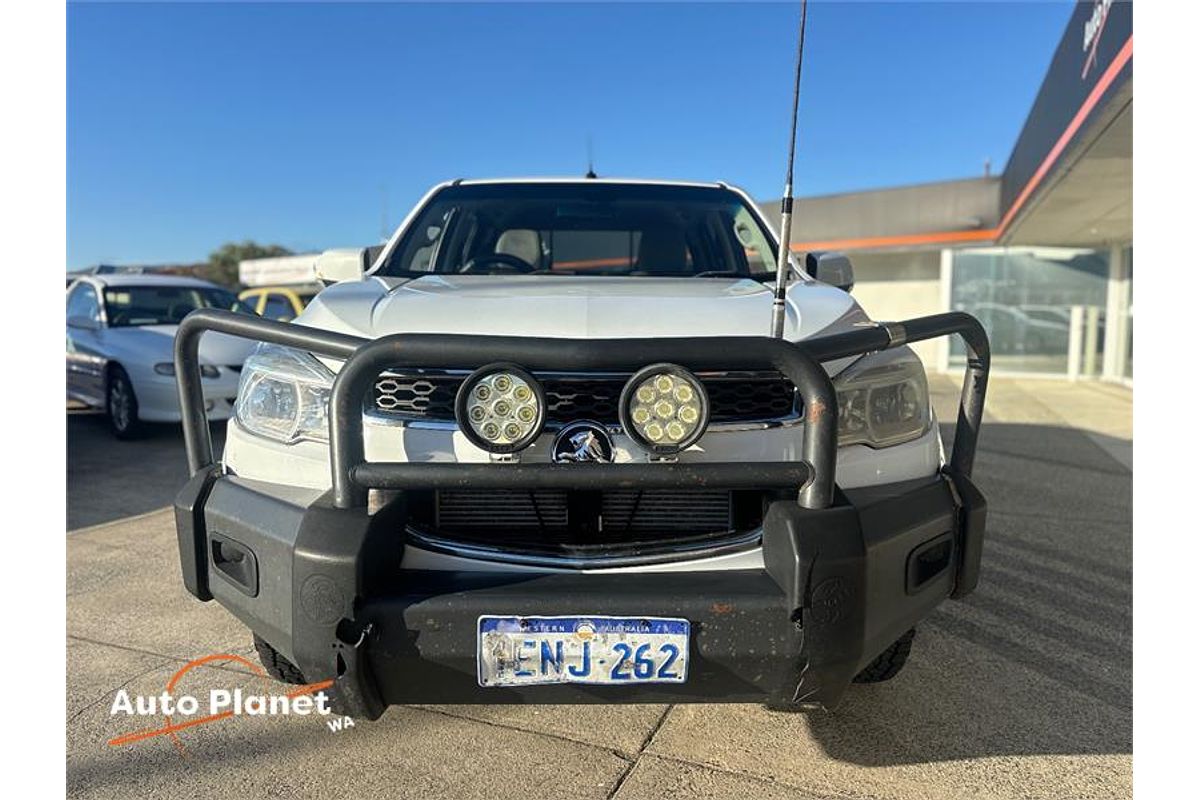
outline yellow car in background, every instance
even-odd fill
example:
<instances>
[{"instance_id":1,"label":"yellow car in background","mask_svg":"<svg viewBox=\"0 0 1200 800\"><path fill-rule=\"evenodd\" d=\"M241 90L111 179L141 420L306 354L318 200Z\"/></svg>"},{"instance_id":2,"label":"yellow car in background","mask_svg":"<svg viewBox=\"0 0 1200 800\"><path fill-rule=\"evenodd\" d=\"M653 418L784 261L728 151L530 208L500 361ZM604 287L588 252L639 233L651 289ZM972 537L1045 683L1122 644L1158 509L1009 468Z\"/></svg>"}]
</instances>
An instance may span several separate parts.
<instances>
[{"instance_id":1,"label":"yellow car in background","mask_svg":"<svg viewBox=\"0 0 1200 800\"><path fill-rule=\"evenodd\" d=\"M307 287L293 288L276 286L274 287L258 287L245 290L239 295L239 299L261 316L270 319L282 321L290 321L297 317L304 308L319 291L318 287Z\"/></svg>"}]
</instances>

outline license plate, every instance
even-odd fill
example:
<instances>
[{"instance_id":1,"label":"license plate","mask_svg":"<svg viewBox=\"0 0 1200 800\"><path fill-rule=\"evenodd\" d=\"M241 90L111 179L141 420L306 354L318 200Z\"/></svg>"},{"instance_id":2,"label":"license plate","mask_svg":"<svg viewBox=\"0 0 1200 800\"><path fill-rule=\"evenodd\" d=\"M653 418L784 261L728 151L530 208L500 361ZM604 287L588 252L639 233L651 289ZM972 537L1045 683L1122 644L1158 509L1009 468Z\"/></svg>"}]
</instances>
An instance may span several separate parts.
<instances>
[{"instance_id":1,"label":"license plate","mask_svg":"<svg viewBox=\"0 0 1200 800\"><path fill-rule=\"evenodd\" d=\"M625 685L651 683L682 683L686 680L690 627L688 620L676 618L584 616L526 617L484 615L478 619L478 683L484 687L569 683Z\"/></svg>"}]
</instances>

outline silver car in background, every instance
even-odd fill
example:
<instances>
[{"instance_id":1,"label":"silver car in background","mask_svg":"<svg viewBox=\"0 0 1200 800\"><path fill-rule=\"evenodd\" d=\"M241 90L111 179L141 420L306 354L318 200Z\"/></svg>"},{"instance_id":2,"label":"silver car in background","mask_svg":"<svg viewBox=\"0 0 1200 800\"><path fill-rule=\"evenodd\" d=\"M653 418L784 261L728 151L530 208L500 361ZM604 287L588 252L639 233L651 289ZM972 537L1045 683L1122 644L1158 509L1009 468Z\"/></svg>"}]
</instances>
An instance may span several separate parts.
<instances>
[{"instance_id":1,"label":"silver car in background","mask_svg":"<svg viewBox=\"0 0 1200 800\"><path fill-rule=\"evenodd\" d=\"M177 422L181 419L173 362L173 339L178 324L187 313L198 308L216 308L253 313L228 290L206 281L182 277L138 274L82 275L66 291L67 307L66 365L68 398L106 411L113 434L122 439L136 437L145 422ZM232 412L242 365L254 345L232 337L207 337L200 352L206 406L212 419L227 419Z\"/></svg>"}]
</instances>

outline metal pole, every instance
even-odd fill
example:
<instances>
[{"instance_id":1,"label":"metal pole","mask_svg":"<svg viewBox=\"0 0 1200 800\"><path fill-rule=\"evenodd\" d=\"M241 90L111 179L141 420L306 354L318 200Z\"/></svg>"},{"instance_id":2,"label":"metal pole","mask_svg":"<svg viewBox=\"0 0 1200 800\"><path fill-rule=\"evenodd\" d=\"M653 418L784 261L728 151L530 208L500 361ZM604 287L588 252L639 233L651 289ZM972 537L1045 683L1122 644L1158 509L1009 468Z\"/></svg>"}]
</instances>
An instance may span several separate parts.
<instances>
[{"instance_id":1,"label":"metal pole","mask_svg":"<svg viewBox=\"0 0 1200 800\"><path fill-rule=\"evenodd\" d=\"M781 201L781 219L779 249L777 260L777 275L775 293L772 308L771 337L782 339L785 319L787 282L790 270L790 246L793 203L793 174L803 48L806 24L807 0L802 0L793 91L793 100L786 176L783 197Z\"/></svg>"},{"instance_id":2,"label":"metal pole","mask_svg":"<svg viewBox=\"0 0 1200 800\"><path fill-rule=\"evenodd\" d=\"M1083 363L1082 369L1083 375L1090 378L1096 376L1096 365L1098 352L1100 307L1094 305L1086 306L1085 319Z\"/></svg>"},{"instance_id":3,"label":"metal pole","mask_svg":"<svg viewBox=\"0 0 1200 800\"><path fill-rule=\"evenodd\" d=\"M1079 380L1084 334L1084 316L1085 308L1080 305L1070 307L1068 342L1067 376L1070 381Z\"/></svg>"}]
</instances>

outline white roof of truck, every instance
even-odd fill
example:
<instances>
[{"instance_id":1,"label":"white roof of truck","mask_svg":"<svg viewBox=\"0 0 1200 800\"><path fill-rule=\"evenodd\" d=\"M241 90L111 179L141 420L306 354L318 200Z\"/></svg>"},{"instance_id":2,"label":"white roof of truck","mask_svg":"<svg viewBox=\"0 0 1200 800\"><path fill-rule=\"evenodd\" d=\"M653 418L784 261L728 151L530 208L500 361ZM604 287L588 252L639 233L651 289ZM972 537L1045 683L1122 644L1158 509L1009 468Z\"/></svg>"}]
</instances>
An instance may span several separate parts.
<instances>
[{"instance_id":1,"label":"white roof of truck","mask_svg":"<svg viewBox=\"0 0 1200 800\"><path fill-rule=\"evenodd\" d=\"M317 253L242 260L239 264L239 281L247 287L286 286L317 283L316 266Z\"/></svg>"}]
</instances>

